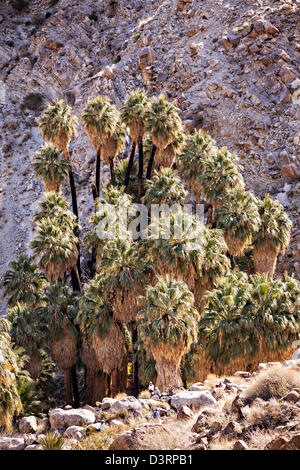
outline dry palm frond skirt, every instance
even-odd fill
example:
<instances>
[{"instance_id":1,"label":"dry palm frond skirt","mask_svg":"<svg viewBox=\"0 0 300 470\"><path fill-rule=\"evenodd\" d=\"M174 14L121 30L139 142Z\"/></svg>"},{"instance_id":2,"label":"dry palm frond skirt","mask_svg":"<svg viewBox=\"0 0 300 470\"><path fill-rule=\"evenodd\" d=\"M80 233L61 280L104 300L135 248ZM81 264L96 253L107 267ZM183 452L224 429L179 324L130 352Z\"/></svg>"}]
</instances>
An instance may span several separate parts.
<instances>
[{"instance_id":1,"label":"dry palm frond skirt","mask_svg":"<svg viewBox=\"0 0 300 470\"><path fill-rule=\"evenodd\" d=\"M94 347L91 342L92 341L88 338L84 338L82 342L81 349L81 356L82 360L87 367L88 368L95 371L99 370L101 367L102 362L99 359Z\"/></svg>"},{"instance_id":2,"label":"dry palm frond skirt","mask_svg":"<svg viewBox=\"0 0 300 470\"><path fill-rule=\"evenodd\" d=\"M29 373L32 379L35 380L39 377L40 377L42 370L42 357L40 356L31 356L29 360L26 362L25 367L26 369Z\"/></svg>"},{"instance_id":3,"label":"dry palm frond skirt","mask_svg":"<svg viewBox=\"0 0 300 470\"><path fill-rule=\"evenodd\" d=\"M208 291L212 291L214 288L214 284L210 277L200 278L196 278L193 292L194 294L195 303L195 307L198 311L200 314L208 303L208 300L204 297L206 292Z\"/></svg>"},{"instance_id":4,"label":"dry palm frond skirt","mask_svg":"<svg viewBox=\"0 0 300 470\"><path fill-rule=\"evenodd\" d=\"M155 366L157 374L156 386L162 391L171 387L178 387L182 386L180 366L182 358L186 352L186 348L183 342L179 340L178 344L175 346L162 342L155 346L150 346L153 357L156 362Z\"/></svg>"},{"instance_id":5,"label":"dry palm frond skirt","mask_svg":"<svg viewBox=\"0 0 300 470\"><path fill-rule=\"evenodd\" d=\"M48 179L43 178L43 182L46 190L48 192L54 191L56 193L60 193L61 191L61 183L57 182L55 179L47 178Z\"/></svg>"},{"instance_id":6,"label":"dry palm frond skirt","mask_svg":"<svg viewBox=\"0 0 300 470\"><path fill-rule=\"evenodd\" d=\"M62 337L58 340L51 340L50 345L51 353L54 360L57 364L60 370L64 370L68 369L73 366L76 362L77 341L70 331L67 327L65 327L63 333Z\"/></svg>"},{"instance_id":7,"label":"dry palm frond skirt","mask_svg":"<svg viewBox=\"0 0 300 470\"><path fill-rule=\"evenodd\" d=\"M106 337L102 339L96 332L92 337L91 342L93 347L97 355L100 367L99 368L103 371L109 374L114 370L119 368L122 362L123 357L125 352L125 340L123 335L120 329L117 325L113 324L110 328L108 333Z\"/></svg>"},{"instance_id":8,"label":"dry palm frond skirt","mask_svg":"<svg viewBox=\"0 0 300 470\"><path fill-rule=\"evenodd\" d=\"M248 239L242 240L239 238L232 237L228 232L224 232L224 238L228 248L229 253L233 256L235 257L240 255L243 254L244 250L249 243L251 241Z\"/></svg>"},{"instance_id":9,"label":"dry palm frond skirt","mask_svg":"<svg viewBox=\"0 0 300 470\"><path fill-rule=\"evenodd\" d=\"M195 199L197 204L201 204L200 203L202 192L203 191L199 181L195 180L196 179L192 179L188 181L188 185L189 185L191 191L193 191L195 195Z\"/></svg>"},{"instance_id":10,"label":"dry palm frond skirt","mask_svg":"<svg viewBox=\"0 0 300 470\"><path fill-rule=\"evenodd\" d=\"M152 134L152 143L156 146L158 150L162 150L166 148L169 144L170 143L170 139L168 135L163 133L156 135Z\"/></svg>"},{"instance_id":11,"label":"dry palm frond skirt","mask_svg":"<svg viewBox=\"0 0 300 470\"><path fill-rule=\"evenodd\" d=\"M141 135L142 138L144 134L144 124L142 120L136 119L137 120L133 120L130 124L130 136L133 142L138 143L138 139Z\"/></svg>"},{"instance_id":12,"label":"dry palm frond skirt","mask_svg":"<svg viewBox=\"0 0 300 470\"><path fill-rule=\"evenodd\" d=\"M156 152L155 157L155 161L158 166L163 167L169 168L170 166L171 168L174 163L176 158L176 154L172 146L173 145L169 145L164 149L158 149Z\"/></svg>"},{"instance_id":13,"label":"dry palm frond skirt","mask_svg":"<svg viewBox=\"0 0 300 470\"><path fill-rule=\"evenodd\" d=\"M110 160L111 158L115 158L118 151L118 144L116 140L112 138L107 138L104 142L102 146L102 148L101 155L106 164L110 164Z\"/></svg>"},{"instance_id":14,"label":"dry palm frond skirt","mask_svg":"<svg viewBox=\"0 0 300 470\"><path fill-rule=\"evenodd\" d=\"M76 265L78 257L78 250L76 245L74 245L67 262L67 265L63 260L57 263L51 261L43 265L43 269L47 278L50 280L48 281L55 283L63 279L65 272L74 268Z\"/></svg>"},{"instance_id":15,"label":"dry palm frond skirt","mask_svg":"<svg viewBox=\"0 0 300 470\"><path fill-rule=\"evenodd\" d=\"M60 131L60 132L52 136L51 137L51 138L47 140L49 141L60 150L63 151L66 157L69 158L69 154L68 150L71 139L72 134L64 131Z\"/></svg>"},{"instance_id":16,"label":"dry palm frond skirt","mask_svg":"<svg viewBox=\"0 0 300 470\"><path fill-rule=\"evenodd\" d=\"M138 302L138 297L145 294L144 289L142 283L138 281L134 281L133 286L131 290L116 290L112 298L113 310L114 318L119 321L124 323L128 323L135 320L138 312L141 308Z\"/></svg>"},{"instance_id":17,"label":"dry palm frond skirt","mask_svg":"<svg viewBox=\"0 0 300 470\"><path fill-rule=\"evenodd\" d=\"M273 277L276 265L278 255L280 251L280 245L275 245L271 242L267 243L267 242L262 245L254 247L253 253L254 267L256 273L264 273L269 274L270 277Z\"/></svg>"},{"instance_id":18,"label":"dry palm frond skirt","mask_svg":"<svg viewBox=\"0 0 300 470\"><path fill-rule=\"evenodd\" d=\"M187 268L186 267L186 272L182 273L175 265L169 265L165 263L161 263L154 266L155 274L164 278L169 275L175 279L183 281L187 284L188 288L192 291L194 290L196 274L194 267L191 265L186 264Z\"/></svg>"}]
</instances>

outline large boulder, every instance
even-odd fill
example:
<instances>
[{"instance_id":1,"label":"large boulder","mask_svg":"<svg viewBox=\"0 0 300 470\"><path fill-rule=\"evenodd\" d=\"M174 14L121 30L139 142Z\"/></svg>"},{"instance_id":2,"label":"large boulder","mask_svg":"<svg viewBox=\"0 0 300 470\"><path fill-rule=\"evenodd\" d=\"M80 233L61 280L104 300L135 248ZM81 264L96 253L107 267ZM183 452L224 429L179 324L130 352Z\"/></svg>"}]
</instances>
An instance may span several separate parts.
<instances>
[{"instance_id":1,"label":"large boulder","mask_svg":"<svg viewBox=\"0 0 300 470\"><path fill-rule=\"evenodd\" d=\"M129 412L140 411L142 408L140 401L136 398L132 396L128 396L119 400L115 400L111 405L110 410L110 412L114 413L123 412Z\"/></svg>"},{"instance_id":2,"label":"large boulder","mask_svg":"<svg viewBox=\"0 0 300 470\"><path fill-rule=\"evenodd\" d=\"M112 398L104 398L102 401L101 409L102 411L109 410L113 404L114 404L116 400Z\"/></svg>"},{"instance_id":3,"label":"large boulder","mask_svg":"<svg viewBox=\"0 0 300 470\"><path fill-rule=\"evenodd\" d=\"M83 409L77 409L65 410L57 408L50 411L49 414L51 429L54 430L58 429L65 430L71 426L80 426L92 424L95 422L95 414L89 410Z\"/></svg>"},{"instance_id":4,"label":"large boulder","mask_svg":"<svg viewBox=\"0 0 300 470\"><path fill-rule=\"evenodd\" d=\"M71 426L67 428L67 429L64 433L64 437L67 438L79 440L83 438L85 429L83 427L79 426Z\"/></svg>"},{"instance_id":5,"label":"large boulder","mask_svg":"<svg viewBox=\"0 0 300 470\"><path fill-rule=\"evenodd\" d=\"M153 444L151 443L151 439L155 439L158 432L159 433L168 433L171 435L170 431L162 424L150 424L146 424L140 425L122 434L116 438L110 446L108 450L149 450L153 449Z\"/></svg>"},{"instance_id":6,"label":"large boulder","mask_svg":"<svg viewBox=\"0 0 300 470\"><path fill-rule=\"evenodd\" d=\"M32 434L36 433L37 429L37 420L35 416L27 416L29 417L24 417L20 420L19 425L19 429L21 433L28 434Z\"/></svg>"},{"instance_id":7,"label":"large boulder","mask_svg":"<svg viewBox=\"0 0 300 470\"><path fill-rule=\"evenodd\" d=\"M186 391L181 391L173 395L171 399L171 404L174 408L178 409L183 406L187 406L193 409L198 409L205 406L217 406L217 401L208 390L202 391L188 391L184 390Z\"/></svg>"},{"instance_id":8,"label":"large boulder","mask_svg":"<svg viewBox=\"0 0 300 470\"><path fill-rule=\"evenodd\" d=\"M24 450L26 446L24 439L25 438L18 438L6 437L2 437L0 440L0 450Z\"/></svg>"}]
</instances>

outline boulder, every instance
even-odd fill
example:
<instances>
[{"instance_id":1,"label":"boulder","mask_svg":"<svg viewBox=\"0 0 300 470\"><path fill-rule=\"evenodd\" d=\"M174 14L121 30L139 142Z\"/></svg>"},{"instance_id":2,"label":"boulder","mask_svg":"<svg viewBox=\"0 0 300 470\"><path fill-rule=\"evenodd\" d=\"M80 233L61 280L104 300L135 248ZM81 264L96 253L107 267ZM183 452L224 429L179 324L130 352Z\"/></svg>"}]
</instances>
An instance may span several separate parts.
<instances>
[{"instance_id":1,"label":"boulder","mask_svg":"<svg viewBox=\"0 0 300 470\"><path fill-rule=\"evenodd\" d=\"M39 450L37 451L43 450L42 446L38 444L30 444L32 445L28 445L27 448L26 446L24 450Z\"/></svg>"},{"instance_id":2,"label":"boulder","mask_svg":"<svg viewBox=\"0 0 300 470\"><path fill-rule=\"evenodd\" d=\"M246 443L242 440L237 440L239 441L236 441L234 445L232 450L249 450L249 448Z\"/></svg>"},{"instance_id":3,"label":"boulder","mask_svg":"<svg viewBox=\"0 0 300 470\"><path fill-rule=\"evenodd\" d=\"M71 426L67 428L67 429L64 433L64 437L67 438L79 440L83 438L84 436L84 428L80 426Z\"/></svg>"},{"instance_id":4,"label":"boulder","mask_svg":"<svg viewBox=\"0 0 300 470\"><path fill-rule=\"evenodd\" d=\"M18 438L6 437L2 437L0 440L0 450L24 450L26 446L24 439L25 438Z\"/></svg>"},{"instance_id":5,"label":"boulder","mask_svg":"<svg viewBox=\"0 0 300 470\"><path fill-rule=\"evenodd\" d=\"M159 432L171 433L164 425L157 423L140 425L122 434L116 438L110 446L108 450L150 450L154 447L151 444L151 436L155 436Z\"/></svg>"},{"instance_id":6,"label":"boulder","mask_svg":"<svg viewBox=\"0 0 300 470\"><path fill-rule=\"evenodd\" d=\"M116 420L115 419L111 421L110 424L111 425L119 427L122 426L120 427L125 427L125 425L122 421Z\"/></svg>"},{"instance_id":7,"label":"boulder","mask_svg":"<svg viewBox=\"0 0 300 470\"><path fill-rule=\"evenodd\" d=\"M300 396L300 394L296 391L294 390L290 392L282 398L283 401L287 401L290 402L295 403L299 400Z\"/></svg>"},{"instance_id":8,"label":"boulder","mask_svg":"<svg viewBox=\"0 0 300 470\"><path fill-rule=\"evenodd\" d=\"M95 421L95 414L89 410L83 409L77 409L65 410L57 408L50 411L49 412L50 425L52 430L56 430L58 429L65 430L71 426L79 426L93 424Z\"/></svg>"},{"instance_id":9,"label":"boulder","mask_svg":"<svg viewBox=\"0 0 300 470\"><path fill-rule=\"evenodd\" d=\"M187 420L191 419L194 415L193 411L188 407L189 406L184 405L183 406L179 408L177 416L178 421L179 420Z\"/></svg>"},{"instance_id":10,"label":"boulder","mask_svg":"<svg viewBox=\"0 0 300 470\"><path fill-rule=\"evenodd\" d=\"M88 433L88 434L96 432L99 432L101 428L102 424L100 423L93 423L95 424L91 424L86 428Z\"/></svg>"},{"instance_id":11,"label":"boulder","mask_svg":"<svg viewBox=\"0 0 300 470\"><path fill-rule=\"evenodd\" d=\"M132 396L128 396L119 400L115 400L111 405L110 410L110 412L115 413L125 411L129 412L138 411L142 409L142 405L138 399Z\"/></svg>"},{"instance_id":12,"label":"boulder","mask_svg":"<svg viewBox=\"0 0 300 470\"><path fill-rule=\"evenodd\" d=\"M204 386L203 385L199 385L195 384L196 385L192 385L189 387L189 391L200 391L204 390Z\"/></svg>"},{"instance_id":13,"label":"boulder","mask_svg":"<svg viewBox=\"0 0 300 470\"><path fill-rule=\"evenodd\" d=\"M283 436L280 436L269 443L267 444L266 449L267 450L277 450L281 449L282 446L288 442L288 439Z\"/></svg>"},{"instance_id":14,"label":"boulder","mask_svg":"<svg viewBox=\"0 0 300 470\"><path fill-rule=\"evenodd\" d=\"M182 391L173 395L171 399L171 405L178 410L181 407L185 405L193 409L198 409L205 406L216 406L217 402L216 400L209 391Z\"/></svg>"},{"instance_id":15,"label":"boulder","mask_svg":"<svg viewBox=\"0 0 300 470\"><path fill-rule=\"evenodd\" d=\"M296 434L287 442L282 446L280 450L300 450L300 434Z\"/></svg>"},{"instance_id":16,"label":"boulder","mask_svg":"<svg viewBox=\"0 0 300 470\"><path fill-rule=\"evenodd\" d=\"M201 433L208 424L208 421L211 421L212 418L219 415L219 411L214 409L204 409L198 416L197 420L194 424L192 428L192 432L197 433Z\"/></svg>"},{"instance_id":17,"label":"boulder","mask_svg":"<svg viewBox=\"0 0 300 470\"><path fill-rule=\"evenodd\" d=\"M242 430L241 426L236 422L234 421L230 421L225 427L222 432L223 435L229 435L237 437L240 433L241 435Z\"/></svg>"},{"instance_id":18,"label":"boulder","mask_svg":"<svg viewBox=\"0 0 300 470\"><path fill-rule=\"evenodd\" d=\"M248 378L251 377L251 373L250 372L242 371L237 371L233 374L236 376L244 378Z\"/></svg>"},{"instance_id":19,"label":"boulder","mask_svg":"<svg viewBox=\"0 0 300 470\"><path fill-rule=\"evenodd\" d=\"M112 405L116 400L112 398L104 398L102 401L101 409L102 411L107 410L109 410L110 409Z\"/></svg>"},{"instance_id":20,"label":"boulder","mask_svg":"<svg viewBox=\"0 0 300 470\"><path fill-rule=\"evenodd\" d=\"M27 434L36 433L37 429L37 420L35 416L27 416L29 417L24 417L20 420L19 425L19 431L22 433Z\"/></svg>"},{"instance_id":21,"label":"boulder","mask_svg":"<svg viewBox=\"0 0 300 470\"><path fill-rule=\"evenodd\" d=\"M44 418L40 420L39 419L37 431L38 436L40 434L45 434L48 430L49 432L50 427L50 423L48 418Z\"/></svg>"},{"instance_id":22,"label":"boulder","mask_svg":"<svg viewBox=\"0 0 300 470\"><path fill-rule=\"evenodd\" d=\"M150 47L144 47L140 52L138 56L139 65L142 71L153 63L155 59L155 55L153 49Z\"/></svg>"}]
</instances>

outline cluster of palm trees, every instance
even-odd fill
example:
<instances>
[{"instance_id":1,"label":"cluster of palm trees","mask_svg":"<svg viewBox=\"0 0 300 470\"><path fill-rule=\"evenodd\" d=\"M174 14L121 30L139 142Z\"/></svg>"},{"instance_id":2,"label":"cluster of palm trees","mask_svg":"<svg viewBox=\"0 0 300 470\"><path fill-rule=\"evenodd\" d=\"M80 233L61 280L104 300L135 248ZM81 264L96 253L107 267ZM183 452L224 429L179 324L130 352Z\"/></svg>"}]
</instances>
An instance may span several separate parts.
<instances>
[{"instance_id":1,"label":"cluster of palm trees","mask_svg":"<svg viewBox=\"0 0 300 470\"><path fill-rule=\"evenodd\" d=\"M72 136L76 134L77 120L70 107L59 101L49 104L40 121L40 129L46 142L35 155L33 165L36 176L42 178L46 192L34 217L35 234L31 243L32 259L24 255L12 263L1 284L10 309L11 338L15 345L24 349L29 359L25 366L35 380L41 372L42 351L46 349L60 370L64 371L66 402L79 404L76 368L85 366L86 402L93 404L107 394L128 390L128 362L132 373L134 393L138 393L139 385L153 379L161 389L179 386L190 378L205 374L214 369L220 371L239 361L253 361L287 348L290 340L300 332L297 311L298 280L287 277L282 281L272 281L278 253L288 245L292 225L280 204L266 195L262 201L246 190L236 156L224 148L217 148L215 141L201 130L185 136L178 108L163 96L148 98L142 90L133 91L119 110L107 97L97 96L87 103L79 117L96 153L95 179L92 188L95 210L90 220L90 229L84 236L85 248L92 253L92 267L90 275L83 286L80 258L80 231L75 183L69 149ZM132 216L130 208L134 201L142 202L148 207L154 204L183 205L190 195L188 188L194 195L197 203L206 202L209 207L206 224L192 214L185 218L185 231L175 236L165 237L167 228L163 218L149 220L152 235L158 228L160 236L141 237L137 241L127 229L120 230L116 236L100 239L97 232L98 223L109 215L111 205L129 207L128 218ZM256 275L248 277L239 267L241 256L250 258ZM70 182L72 210L60 190L68 177ZM129 135L131 142L129 158L116 164L116 158L125 147ZM110 176L105 186L101 187L101 162L110 166ZM174 234L177 221L176 214L170 213L170 225ZM69 275L71 279L72 293L69 286ZM192 244L188 235L193 233Z\"/></svg>"}]
</instances>

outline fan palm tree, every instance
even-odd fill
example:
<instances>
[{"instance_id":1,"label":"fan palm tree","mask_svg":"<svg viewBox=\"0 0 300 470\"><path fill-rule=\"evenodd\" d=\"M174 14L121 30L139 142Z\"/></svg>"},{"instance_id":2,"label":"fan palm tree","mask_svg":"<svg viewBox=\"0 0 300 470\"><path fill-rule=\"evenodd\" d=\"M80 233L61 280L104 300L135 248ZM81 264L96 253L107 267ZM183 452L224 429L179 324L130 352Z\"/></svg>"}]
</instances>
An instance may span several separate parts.
<instances>
[{"instance_id":1,"label":"fan palm tree","mask_svg":"<svg viewBox=\"0 0 300 470\"><path fill-rule=\"evenodd\" d=\"M39 125L42 135L46 142L50 143L57 147L57 149L63 151L67 160L70 161L69 149L69 145L73 134L76 134L77 120L76 116L71 113L71 108L61 100L57 100L52 104L49 103L40 120ZM69 165L69 171L70 187L71 191L73 212L78 217L77 199L73 173L71 165Z\"/></svg>"},{"instance_id":2,"label":"fan palm tree","mask_svg":"<svg viewBox=\"0 0 300 470\"><path fill-rule=\"evenodd\" d=\"M146 131L151 134L153 145L151 156L148 164L146 178L150 179L156 150L162 151L163 150L176 139L177 133L182 131L182 127L181 120L179 116L179 110L174 103L168 102L165 98L163 94L158 97L153 97L145 114L146 126Z\"/></svg>"},{"instance_id":3,"label":"fan palm tree","mask_svg":"<svg viewBox=\"0 0 300 470\"><path fill-rule=\"evenodd\" d=\"M205 229L203 239L204 251L203 262L200 269L197 274L193 291L195 299L195 306L200 314L202 311L207 301L205 297L205 293L214 289L226 274L230 272L230 260L226 255L227 247L221 232L220 230L211 230Z\"/></svg>"},{"instance_id":4,"label":"fan palm tree","mask_svg":"<svg viewBox=\"0 0 300 470\"><path fill-rule=\"evenodd\" d=\"M117 321L124 323L134 322L139 309L138 302L138 296L144 294L144 284L148 281L151 270L150 265L140 257L136 243L132 242L129 238L119 238L108 241L103 249L101 257L97 264L97 270L101 275L101 282L103 283L104 289L111 303L114 317Z\"/></svg>"},{"instance_id":5,"label":"fan palm tree","mask_svg":"<svg viewBox=\"0 0 300 470\"><path fill-rule=\"evenodd\" d=\"M62 182L68 177L70 169L70 165L69 161L63 158L61 152L55 146L51 145L44 145L36 152L35 157L33 164L33 168L37 177L42 177L43 181L46 191L53 191L60 194Z\"/></svg>"},{"instance_id":6,"label":"fan palm tree","mask_svg":"<svg viewBox=\"0 0 300 470\"><path fill-rule=\"evenodd\" d=\"M22 348L29 359L25 364L25 368L29 371L31 377L34 381L40 376L42 369L42 349L45 345L45 339L43 335L43 326L40 319L37 314L37 310L33 310L28 306L23 304L17 303L16 306L8 311L7 319L10 321L11 326L10 335L15 345Z\"/></svg>"},{"instance_id":7,"label":"fan palm tree","mask_svg":"<svg viewBox=\"0 0 300 470\"><path fill-rule=\"evenodd\" d=\"M42 318L45 325L46 335L50 347L51 355L60 370L64 371L65 387L65 398L67 404L72 404L72 399L71 378L75 377L71 373L71 369L76 365L77 351L78 333L74 324L74 320L78 311L78 303L79 297L78 293L69 293L68 287L62 283L46 286L43 301L43 306L37 310L37 315ZM78 389L76 391L76 379L73 383L73 389L75 406L79 405Z\"/></svg>"},{"instance_id":8,"label":"fan palm tree","mask_svg":"<svg viewBox=\"0 0 300 470\"><path fill-rule=\"evenodd\" d=\"M115 183L114 166L114 161L117 156L124 148L126 140L125 128L123 124L118 120L116 123L114 130L109 133L108 134L105 140L102 148L102 152L103 158L110 166L111 180L113 184ZM119 116L117 110L115 110L116 115L116 119L119 119Z\"/></svg>"},{"instance_id":9,"label":"fan palm tree","mask_svg":"<svg viewBox=\"0 0 300 470\"><path fill-rule=\"evenodd\" d=\"M26 255L20 255L18 259L10 263L8 271L5 274L0 287L4 289L3 298L8 298L8 306L11 307L15 306L18 302L26 304L34 308L38 305L42 294L42 289L46 282L46 278L39 270L38 265L34 264L32 259Z\"/></svg>"},{"instance_id":10,"label":"fan palm tree","mask_svg":"<svg viewBox=\"0 0 300 470\"><path fill-rule=\"evenodd\" d=\"M158 171L156 171L152 179L147 181L146 186L146 192L143 201L149 208L153 204L166 204L170 205L177 204L184 204L187 194L187 192L184 187L178 176L177 172L169 168L162 168Z\"/></svg>"},{"instance_id":11,"label":"fan palm tree","mask_svg":"<svg viewBox=\"0 0 300 470\"><path fill-rule=\"evenodd\" d=\"M252 236L258 231L260 224L260 217L258 212L257 201L252 193L240 188L229 191L225 203L215 212L215 221L218 227L224 231L224 236L229 252L233 256L238 256L242 254L247 245L251 244Z\"/></svg>"},{"instance_id":12,"label":"fan palm tree","mask_svg":"<svg viewBox=\"0 0 300 470\"><path fill-rule=\"evenodd\" d=\"M71 230L63 230L56 221L49 218L46 218L37 223L37 233L31 243L31 248L33 249L34 257L39 259L39 263L49 281L54 283L63 279L66 271L71 270L77 271L76 265L78 256L78 252L77 247L78 239Z\"/></svg>"},{"instance_id":13,"label":"fan palm tree","mask_svg":"<svg viewBox=\"0 0 300 470\"><path fill-rule=\"evenodd\" d=\"M12 432L12 423L14 416L20 414L22 410L22 404L18 393L16 377L19 371L18 362L18 358L13 350L9 334L10 324L6 319L1 318L0 321L0 426L3 426L7 433Z\"/></svg>"},{"instance_id":14,"label":"fan palm tree","mask_svg":"<svg viewBox=\"0 0 300 470\"><path fill-rule=\"evenodd\" d=\"M61 229L68 231L68 230L75 231L75 228L79 229L76 216L68 209L68 203L66 199L60 194L53 192L49 192L44 194L44 200L39 203L39 212L33 215L33 219L36 224L46 218L49 218L57 222Z\"/></svg>"},{"instance_id":15,"label":"fan palm tree","mask_svg":"<svg viewBox=\"0 0 300 470\"><path fill-rule=\"evenodd\" d=\"M120 368L125 351L125 343L124 334L122 330L122 325L114 320L112 310L108 301L101 281L101 277L97 276L94 280L88 282L85 287L84 295L80 302L80 306L76 321L80 328L83 338L81 350L81 356L83 361L87 367L87 402L94 403L94 397L96 393L94 389L95 383L95 375L99 369L108 374L112 374ZM117 388L113 382L114 393Z\"/></svg>"},{"instance_id":16,"label":"fan palm tree","mask_svg":"<svg viewBox=\"0 0 300 470\"><path fill-rule=\"evenodd\" d=\"M212 153L205 163L200 180L200 185L203 189L204 196L211 202L215 209L219 208L223 204L227 197L227 191L237 187L244 187L243 177L239 172L239 167L237 163L237 159L235 155L229 153L226 148L224 148Z\"/></svg>"},{"instance_id":17,"label":"fan palm tree","mask_svg":"<svg viewBox=\"0 0 300 470\"><path fill-rule=\"evenodd\" d=\"M104 96L97 96L89 101L86 107L83 111L81 117L84 127L89 137L91 144L96 149L96 174L95 183L98 196L100 196L100 178L101 156L108 139L115 131L119 116L115 107L111 103L108 97ZM106 163L110 164L109 159ZM108 158L112 156L108 154Z\"/></svg>"},{"instance_id":18,"label":"fan palm tree","mask_svg":"<svg viewBox=\"0 0 300 470\"><path fill-rule=\"evenodd\" d=\"M138 178L139 178L139 198L141 198L143 193L143 163L144 158L143 153L143 138L145 134L145 115L149 102L149 100L146 95L142 90L135 90L130 94L128 99L123 105L121 109L121 119L129 129L129 133L132 140L132 148L130 157L124 182L126 189L128 188L134 157L136 145L138 145L139 153Z\"/></svg>"},{"instance_id":19,"label":"fan palm tree","mask_svg":"<svg viewBox=\"0 0 300 470\"><path fill-rule=\"evenodd\" d=\"M184 147L178 158L180 171L184 179L195 194L196 201L199 205L202 192L200 181L206 162L215 151L215 141L207 134L201 130L195 130L193 134L189 135L186 139Z\"/></svg>"},{"instance_id":20,"label":"fan palm tree","mask_svg":"<svg viewBox=\"0 0 300 470\"><path fill-rule=\"evenodd\" d=\"M175 165L176 157L180 152L182 148L184 143L185 137L180 126L175 132L170 143L168 144L166 148L157 150L155 158L156 162L156 166L160 168L171 168Z\"/></svg>"},{"instance_id":21,"label":"fan palm tree","mask_svg":"<svg viewBox=\"0 0 300 470\"><path fill-rule=\"evenodd\" d=\"M258 273L267 273L272 277L274 273L278 254L279 254L280 250L285 250L289 243L292 224L279 201L271 199L269 195L266 195L264 199L258 202L258 206L261 222L259 230L255 235L254 240L254 249L253 254L255 270Z\"/></svg>"},{"instance_id":22,"label":"fan palm tree","mask_svg":"<svg viewBox=\"0 0 300 470\"><path fill-rule=\"evenodd\" d=\"M153 287L149 286L146 291L146 295L142 299L144 307L140 312L138 318L138 333L145 345L150 350L156 362L155 366L157 373L156 385L159 389L164 390L173 386L178 387L182 385L180 373L180 365L182 358L188 351L191 345L197 339L197 329L198 313L193 307L194 298L184 282L167 277L166 280L159 278L157 284Z\"/></svg>"},{"instance_id":23,"label":"fan palm tree","mask_svg":"<svg viewBox=\"0 0 300 470\"><path fill-rule=\"evenodd\" d=\"M200 272L204 257L204 249L203 240L205 227L199 220L186 214L183 224L180 216L177 220L177 215L170 211L170 233L167 217L160 217L159 220L153 217L149 229L149 236L140 242L141 255L147 261L152 264L154 273L158 275L164 276L168 274L179 280L183 280L188 286L190 290L194 289L197 273ZM184 230L180 231L183 225Z\"/></svg>"}]
</instances>

